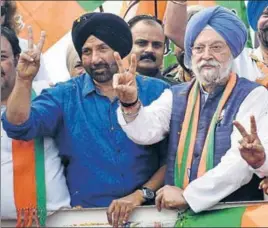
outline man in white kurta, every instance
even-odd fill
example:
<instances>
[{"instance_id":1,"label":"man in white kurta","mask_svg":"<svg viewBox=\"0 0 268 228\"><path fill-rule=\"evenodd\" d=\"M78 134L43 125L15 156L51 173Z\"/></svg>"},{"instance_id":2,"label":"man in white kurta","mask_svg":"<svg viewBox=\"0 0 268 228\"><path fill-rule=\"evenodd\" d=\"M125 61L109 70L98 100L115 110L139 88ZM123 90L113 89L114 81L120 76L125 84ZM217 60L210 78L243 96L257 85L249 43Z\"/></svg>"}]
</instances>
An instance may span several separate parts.
<instances>
[{"instance_id":1,"label":"man in white kurta","mask_svg":"<svg viewBox=\"0 0 268 228\"><path fill-rule=\"evenodd\" d=\"M248 85L254 85L242 101L234 118L236 127L232 127L232 120L225 124L231 128L230 141L230 146L217 165L202 176L192 181L186 188L182 189L175 186L166 186L157 192L156 204L160 208L184 208L188 206L195 212L206 210L251 181L254 172L261 178L268 174L268 161L263 159L253 168L240 156L243 151L248 150L260 152L264 158L268 153L268 91L263 87L243 79L237 79L243 81ZM221 7L211 7L196 15L191 19L187 26L185 42L186 59L192 67L200 88L200 93L203 100L203 107L212 102L213 93L220 87L229 83L232 62L242 51L246 42L246 28L239 19ZM167 89L158 100L154 101L150 106L144 107L140 102L136 101L138 93L131 77L131 72L122 71L114 80L114 86L117 90L120 101L124 103L118 110L118 120L123 129L134 142L145 145L149 145L161 141L170 131L172 118L185 118L182 116L174 116L174 103L179 107L179 101L175 102L177 98L171 90ZM219 122L224 118L224 108L219 118ZM241 126L246 128L243 132Z\"/></svg>"}]
</instances>

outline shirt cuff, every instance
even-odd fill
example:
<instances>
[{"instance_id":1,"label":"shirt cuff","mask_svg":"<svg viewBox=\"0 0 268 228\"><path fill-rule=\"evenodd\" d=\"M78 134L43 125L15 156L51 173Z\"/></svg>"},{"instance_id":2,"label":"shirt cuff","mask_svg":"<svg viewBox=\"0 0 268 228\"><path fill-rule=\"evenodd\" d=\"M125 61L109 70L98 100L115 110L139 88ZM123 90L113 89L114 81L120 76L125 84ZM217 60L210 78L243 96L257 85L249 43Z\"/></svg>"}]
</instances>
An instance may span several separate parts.
<instances>
[{"instance_id":1,"label":"shirt cuff","mask_svg":"<svg viewBox=\"0 0 268 228\"><path fill-rule=\"evenodd\" d=\"M19 125L15 125L11 123L7 120L6 113L7 112L4 112L1 118L2 120L3 127L7 133L7 134L10 138L19 139L23 139L21 138L20 138L23 132L24 134L32 125L30 116L28 119L28 120L23 123ZM25 140L27 140L26 138Z\"/></svg>"},{"instance_id":2,"label":"shirt cuff","mask_svg":"<svg viewBox=\"0 0 268 228\"><path fill-rule=\"evenodd\" d=\"M183 196L188 204L192 210L193 211L196 213L200 212L204 210L204 208L200 207L200 200L196 195L192 193L190 188L189 187L189 186L184 190L183 195Z\"/></svg>"},{"instance_id":3,"label":"shirt cuff","mask_svg":"<svg viewBox=\"0 0 268 228\"><path fill-rule=\"evenodd\" d=\"M266 154L266 158L264 164L259 168L255 169L251 168L255 174L259 176L261 178L266 177L264 176L268 176L268 154Z\"/></svg>"}]
</instances>

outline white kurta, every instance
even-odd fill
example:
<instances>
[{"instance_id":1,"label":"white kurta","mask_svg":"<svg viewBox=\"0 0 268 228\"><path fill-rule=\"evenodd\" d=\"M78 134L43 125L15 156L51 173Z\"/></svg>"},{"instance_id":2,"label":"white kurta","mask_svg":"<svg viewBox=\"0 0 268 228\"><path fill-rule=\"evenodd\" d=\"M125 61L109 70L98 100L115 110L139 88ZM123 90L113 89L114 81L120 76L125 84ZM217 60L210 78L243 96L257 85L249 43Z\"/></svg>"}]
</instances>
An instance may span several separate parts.
<instances>
[{"instance_id":1,"label":"white kurta","mask_svg":"<svg viewBox=\"0 0 268 228\"><path fill-rule=\"evenodd\" d=\"M247 79L252 81L256 81L256 79L259 79L265 76L259 69L255 61L250 57L252 54L257 57L260 61L263 61L262 53L261 52L260 47L257 49L244 48L244 49L242 52L234 61L232 69L233 72L238 73L236 74L240 77L248 78Z\"/></svg>"},{"instance_id":2,"label":"white kurta","mask_svg":"<svg viewBox=\"0 0 268 228\"><path fill-rule=\"evenodd\" d=\"M57 149L53 139L49 138L44 138L45 164L45 180L46 186L47 208L48 211L53 211L58 210L65 207L70 207L70 198L64 174L63 173L63 168L60 157L58 155L58 149ZM1 124L1 218L9 218L16 219L16 210L14 201L13 182L13 174L12 151L12 139L8 137ZM40 94L41 90L48 87L48 83L45 81L38 81L33 83L33 87L36 93ZM4 111L6 106L1 106L1 115Z\"/></svg>"},{"instance_id":3,"label":"white kurta","mask_svg":"<svg viewBox=\"0 0 268 228\"><path fill-rule=\"evenodd\" d=\"M239 145L238 142L242 137L235 126L231 136L231 147L222 158L220 163L206 174L190 183L184 191L184 197L194 212L199 212L205 210L213 206L230 194L249 182L254 172L261 178L268 174L268 158L264 165L257 170L253 170L242 158L238 149ZM134 121L126 124L120 107L117 111L119 123L130 139L132 139L136 144L149 145L161 141L169 131L173 99L171 90L166 89L160 97L149 106L141 108L139 114ZM250 116L254 114L257 124L258 134L268 156L268 91L263 87L258 87L251 92L242 103L237 114L236 118L250 133Z\"/></svg>"}]
</instances>

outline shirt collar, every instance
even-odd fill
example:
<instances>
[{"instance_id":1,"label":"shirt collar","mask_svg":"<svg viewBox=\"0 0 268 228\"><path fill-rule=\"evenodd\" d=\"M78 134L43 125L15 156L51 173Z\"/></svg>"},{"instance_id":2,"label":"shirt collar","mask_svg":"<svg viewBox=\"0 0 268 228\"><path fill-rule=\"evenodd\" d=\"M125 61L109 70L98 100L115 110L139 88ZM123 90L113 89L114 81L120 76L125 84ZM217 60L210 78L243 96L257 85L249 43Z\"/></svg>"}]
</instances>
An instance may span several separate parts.
<instances>
[{"instance_id":1,"label":"shirt collar","mask_svg":"<svg viewBox=\"0 0 268 228\"><path fill-rule=\"evenodd\" d=\"M96 91L96 88L94 83L91 77L92 76L90 76L86 73L85 72L83 76L81 76L79 77L84 77L83 87L82 91L83 97L87 96L88 94L93 92Z\"/></svg>"}]
</instances>

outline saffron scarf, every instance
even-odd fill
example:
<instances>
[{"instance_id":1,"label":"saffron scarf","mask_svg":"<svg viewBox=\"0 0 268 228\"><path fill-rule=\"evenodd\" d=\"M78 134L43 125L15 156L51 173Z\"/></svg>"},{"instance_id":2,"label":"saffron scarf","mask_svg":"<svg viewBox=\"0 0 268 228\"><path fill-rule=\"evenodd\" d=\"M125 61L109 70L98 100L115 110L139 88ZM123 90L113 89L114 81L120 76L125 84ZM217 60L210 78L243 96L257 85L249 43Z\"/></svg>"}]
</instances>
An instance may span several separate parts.
<instances>
[{"instance_id":1,"label":"saffron scarf","mask_svg":"<svg viewBox=\"0 0 268 228\"><path fill-rule=\"evenodd\" d=\"M176 158L174 173L174 180L175 186L185 189L189 183L190 175L188 171L191 167L192 160L197 132L199 118L200 108L200 89L199 84L196 80L190 91L188 98L185 116L184 119L180 136ZM202 176L206 172L214 167L214 151L215 129L217 123L219 119L224 106L230 96L235 85L237 80L237 76L233 73L232 73L226 86L218 105L216 110L212 118L208 131L203 149L200 162L198 169L198 177Z\"/></svg>"},{"instance_id":2,"label":"saffron scarf","mask_svg":"<svg viewBox=\"0 0 268 228\"><path fill-rule=\"evenodd\" d=\"M17 223L16 227L31 227L34 220L37 226L45 226L46 218L46 197L45 174L44 149L44 141L42 137L38 137L30 141L12 140L13 171L14 181L14 198L17 214ZM32 91L31 98L33 99L37 96L33 89Z\"/></svg>"}]
</instances>

